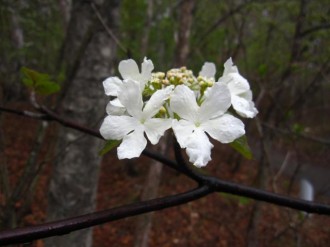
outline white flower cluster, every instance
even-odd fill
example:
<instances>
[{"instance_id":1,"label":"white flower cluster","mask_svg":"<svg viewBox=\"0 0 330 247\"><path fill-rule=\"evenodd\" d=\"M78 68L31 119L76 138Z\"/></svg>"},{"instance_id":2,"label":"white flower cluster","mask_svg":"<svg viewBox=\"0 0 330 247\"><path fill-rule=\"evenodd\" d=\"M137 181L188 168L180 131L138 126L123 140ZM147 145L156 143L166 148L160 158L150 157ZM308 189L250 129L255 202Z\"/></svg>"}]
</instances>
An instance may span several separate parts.
<instances>
[{"instance_id":1,"label":"white flower cluster","mask_svg":"<svg viewBox=\"0 0 330 247\"><path fill-rule=\"evenodd\" d=\"M140 73L138 66L134 60L130 59L119 62L119 69L122 79L115 77L109 77L103 83L106 95L112 96L112 100L108 104L106 108L107 115L100 128L101 135L108 140L122 140L118 150L118 159L139 157L147 144L146 136L152 144L157 144L160 138L171 127L181 148L185 148L190 161L197 167L205 166L211 159L211 150L213 146L208 136L222 143L229 143L245 134L243 122L228 111L231 105L238 115L242 117L253 118L258 112L252 100L252 94L248 81L239 74L237 67L233 65L232 59L228 59L224 65L224 72L217 82L215 78L216 69L213 63L205 63L197 78L192 72L184 67L170 70L166 73L160 72L152 73L154 67L152 61L145 58L142 64Z\"/></svg>"}]
</instances>

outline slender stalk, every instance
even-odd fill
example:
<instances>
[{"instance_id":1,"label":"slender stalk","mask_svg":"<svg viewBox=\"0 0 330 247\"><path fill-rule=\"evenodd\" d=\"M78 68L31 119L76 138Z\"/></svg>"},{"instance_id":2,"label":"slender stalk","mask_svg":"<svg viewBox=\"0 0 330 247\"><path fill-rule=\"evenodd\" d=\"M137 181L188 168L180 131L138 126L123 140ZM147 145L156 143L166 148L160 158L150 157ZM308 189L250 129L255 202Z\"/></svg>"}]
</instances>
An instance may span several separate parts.
<instances>
[{"instance_id":1,"label":"slender stalk","mask_svg":"<svg viewBox=\"0 0 330 247\"><path fill-rule=\"evenodd\" d=\"M165 197L131 204L93 213L58 221L51 222L34 226L24 227L0 232L0 245L13 244L29 242L34 240L57 235L61 235L93 226L141 214L153 211L156 211L186 203L198 199L211 193L213 191L207 186L202 186L187 192Z\"/></svg>"}]
</instances>

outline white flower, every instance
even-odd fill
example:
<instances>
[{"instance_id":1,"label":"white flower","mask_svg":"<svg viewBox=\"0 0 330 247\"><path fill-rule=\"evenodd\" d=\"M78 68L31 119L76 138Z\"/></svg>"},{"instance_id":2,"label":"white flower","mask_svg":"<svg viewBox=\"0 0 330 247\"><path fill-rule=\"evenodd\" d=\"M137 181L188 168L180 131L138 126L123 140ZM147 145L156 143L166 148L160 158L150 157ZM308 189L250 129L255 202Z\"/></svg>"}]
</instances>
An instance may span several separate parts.
<instances>
[{"instance_id":1,"label":"white flower","mask_svg":"<svg viewBox=\"0 0 330 247\"><path fill-rule=\"evenodd\" d=\"M124 115L120 116L116 115L110 115L105 118L101 126L100 131L101 135L106 139L111 140L123 140L117 150L119 159L139 157L147 144L147 140L144 136L144 132L152 144L157 144L164 132L171 127L171 119L153 118L158 112L170 95L173 89L173 85L164 89L156 91L151 97L148 102L144 105L142 98L142 92L140 83L130 79L128 79L123 81L118 91L118 98L120 102L125 108L128 115Z\"/></svg>"},{"instance_id":2,"label":"white flower","mask_svg":"<svg viewBox=\"0 0 330 247\"><path fill-rule=\"evenodd\" d=\"M223 76L218 81L225 83L228 87L230 91L231 95L231 102L233 107L238 114L243 117L251 118L255 117L259 110L256 109L252 100L252 91L250 90L250 86L247 80L239 74L237 67L233 65L232 59L230 58L224 63L224 71Z\"/></svg>"},{"instance_id":3,"label":"white flower","mask_svg":"<svg viewBox=\"0 0 330 247\"><path fill-rule=\"evenodd\" d=\"M214 80L216 72L216 67L214 63L209 62L205 62L200 72L199 71L199 76L205 77L205 78L209 79Z\"/></svg>"},{"instance_id":4,"label":"white flower","mask_svg":"<svg viewBox=\"0 0 330 247\"><path fill-rule=\"evenodd\" d=\"M180 116L181 120L174 120L172 124L173 129L178 142L182 148L186 148L186 151L189 157L189 161L198 167L205 166L211 159L211 150L213 146L210 142L207 134L213 138L223 143L230 143L245 133L243 122L231 115L226 113L231 104L230 92L225 84L221 83L217 83L209 89L204 100L200 106L197 104L194 92L185 85L180 85L175 88L171 96L170 103L171 110Z\"/></svg>"},{"instance_id":5,"label":"white flower","mask_svg":"<svg viewBox=\"0 0 330 247\"><path fill-rule=\"evenodd\" d=\"M137 64L133 59L129 59L121 61L118 68L123 80L117 77L110 77L103 81L104 90L106 95L111 96L118 97L118 92L124 80L130 79L139 82L140 87L142 92L147 81L151 79L152 70L155 68L151 60L145 58L141 66L141 74ZM106 110L108 114L117 115L122 115L125 111L125 109L117 98L108 103Z\"/></svg>"}]
</instances>

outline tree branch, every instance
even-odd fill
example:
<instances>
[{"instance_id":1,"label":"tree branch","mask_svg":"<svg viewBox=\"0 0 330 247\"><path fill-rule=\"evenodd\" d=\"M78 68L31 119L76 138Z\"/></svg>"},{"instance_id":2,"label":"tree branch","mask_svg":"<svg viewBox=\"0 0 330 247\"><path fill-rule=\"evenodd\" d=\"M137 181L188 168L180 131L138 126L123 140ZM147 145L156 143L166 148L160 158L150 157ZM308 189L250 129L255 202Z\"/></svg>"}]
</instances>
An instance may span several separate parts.
<instances>
[{"instance_id":1,"label":"tree branch","mask_svg":"<svg viewBox=\"0 0 330 247\"><path fill-rule=\"evenodd\" d=\"M110 209L93 213L61 220L38 225L19 228L12 230L8 230L0 232L0 245L21 243L28 242L38 239L59 235L67 234L73 231L79 230L104 223L121 219L149 212L156 211L182 204L198 199L211 193L213 191L207 186L202 186L190 191L183 193L136 203L131 204Z\"/></svg>"},{"instance_id":2,"label":"tree branch","mask_svg":"<svg viewBox=\"0 0 330 247\"><path fill-rule=\"evenodd\" d=\"M319 30L329 29L330 27L330 23L326 23L322 24L316 25L306 30L301 32L300 34L300 38L304 38L303 37L308 35L314 32L321 31Z\"/></svg>"},{"instance_id":3,"label":"tree branch","mask_svg":"<svg viewBox=\"0 0 330 247\"><path fill-rule=\"evenodd\" d=\"M308 213L313 213L326 215L330 215L330 205L326 205L309 201L294 198L269 192L262 190L226 181L221 180L215 177L200 175L204 180L203 184L210 186L214 191L227 193L231 194L245 197L253 199L260 201L266 202L280 206L288 207L293 209L298 210L304 211Z\"/></svg>"},{"instance_id":4,"label":"tree branch","mask_svg":"<svg viewBox=\"0 0 330 247\"><path fill-rule=\"evenodd\" d=\"M181 151L180 146L176 142L175 152L176 158L179 164L185 167L184 171L186 175L189 174L189 177L193 179L203 185L207 185L215 191L219 192L223 192L239 196L247 197L253 199L260 201L271 203L279 206L283 206L298 210L301 210L310 213L314 213L321 214L330 215L330 206L294 198L269 192L263 190L250 187L222 180L215 177L202 175L189 168L189 164L188 166L181 155Z\"/></svg>"},{"instance_id":5,"label":"tree branch","mask_svg":"<svg viewBox=\"0 0 330 247\"><path fill-rule=\"evenodd\" d=\"M301 138L314 142L325 145L330 146L330 140L307 135L302 133L296 133L292 131L290 131L275 127L275 126L270 125L266 123L262 123L263 126L273 131L278 132L285 135L291 135L295 136L299 138Z\"/></svg>"}]
</instances>

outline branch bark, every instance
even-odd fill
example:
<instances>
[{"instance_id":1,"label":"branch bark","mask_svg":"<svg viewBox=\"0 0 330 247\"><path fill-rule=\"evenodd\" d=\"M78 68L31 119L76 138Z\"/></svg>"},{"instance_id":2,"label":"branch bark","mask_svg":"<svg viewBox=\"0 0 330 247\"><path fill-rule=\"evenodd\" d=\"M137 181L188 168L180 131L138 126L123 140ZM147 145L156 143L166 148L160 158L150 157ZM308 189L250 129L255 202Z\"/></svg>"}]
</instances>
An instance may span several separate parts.
<instances>
[{"instance_id":1,"label":"branch bark","mask_svg":"<svg viewBox=\"0 0 330 247\"><path fill-rule=\"evenodd\" d=\"M190 46L190 38L191 28L193 20L193 11L195 4L195 0L184 0L180 3L179 10L180 11L179 18L179 22L178 39L176 47L176 50L175 55L176 53L174 64L175 62L175 66L182 66L187 63L186 62L188 57Z\"/></svg>"},{"instance_id":2,"label":"branch bark","mask_svg":"<svg viewBox=\"0 0 330 247\"><path fill-rule=\"evenodd\" d=\"M53 236L67 234L71 232L87 228L93 226L125 218L141 214L148 212L160 210L186 203L190 201L195 200L208 194L212 191L208 186L203 186L187 192L175 195L136 203L115 208L94 213L52 222L44 224L0 232L0 245L22 243L29 242L38 239Z\"/></svg>"}]
</instances>

